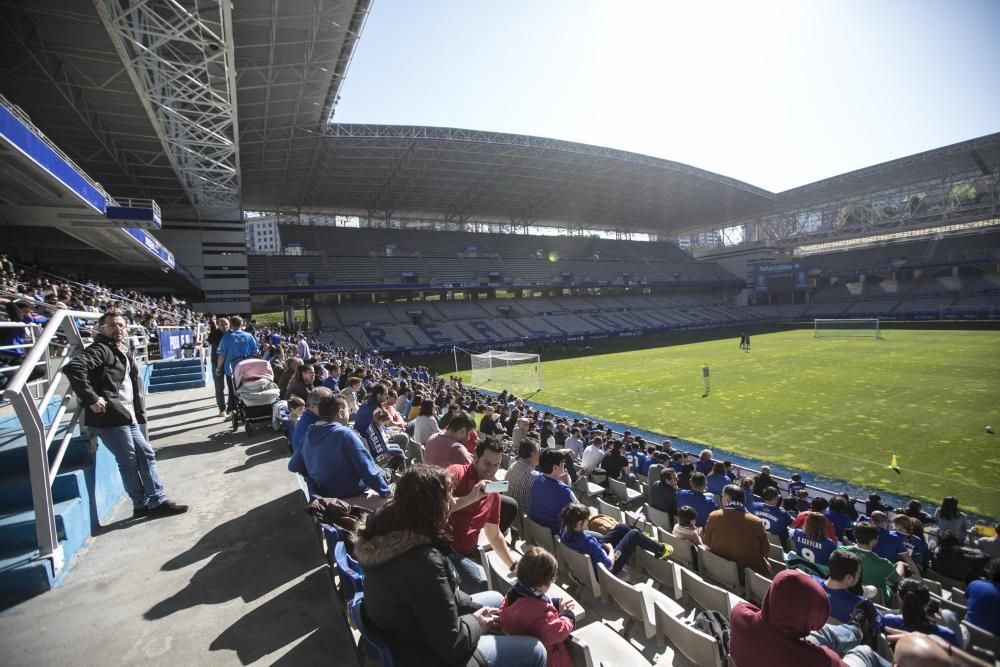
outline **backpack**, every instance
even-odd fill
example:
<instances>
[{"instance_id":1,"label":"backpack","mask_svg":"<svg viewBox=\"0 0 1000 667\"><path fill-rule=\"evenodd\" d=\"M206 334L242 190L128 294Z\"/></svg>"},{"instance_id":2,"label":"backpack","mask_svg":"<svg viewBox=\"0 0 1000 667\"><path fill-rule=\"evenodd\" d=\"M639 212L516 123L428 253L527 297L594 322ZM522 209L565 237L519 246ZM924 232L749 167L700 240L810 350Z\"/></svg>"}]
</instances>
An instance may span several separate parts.
<instances>
[{"instance_id":1,"label":"backpack","mask_svg":"<svg viewBox=\"0 0 1000 667\"><path fill-rule=\"evenodd\" d=\"M588 521L588 528L589 530L603 534L607 533L614 529L619 523L612 518L606 515L597 514L590 517Z\"/></svg>"},{"instance_id":2,"label":"backpack","mask_svg":"<svg viewBox=\"0 0 1000 667\"><path fill-rule=\"evenodd\" d=\"M721 661L725 664L729 654L729 641L730 637L729 624L725 617L721 612L714 610L706 610L698 613L695 617L693 624L694 628L716 639L718 643Z\"/></svg>"}]
</instances>

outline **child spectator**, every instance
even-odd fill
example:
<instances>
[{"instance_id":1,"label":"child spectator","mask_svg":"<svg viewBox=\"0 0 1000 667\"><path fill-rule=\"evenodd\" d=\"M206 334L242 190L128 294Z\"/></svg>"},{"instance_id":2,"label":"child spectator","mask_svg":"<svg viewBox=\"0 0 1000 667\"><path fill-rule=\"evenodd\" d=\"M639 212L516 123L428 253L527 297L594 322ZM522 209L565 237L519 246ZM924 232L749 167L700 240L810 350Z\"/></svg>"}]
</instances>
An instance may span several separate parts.
<instances>
[{"instance_id":1,"label":"child spectator","mask_svg":"<svg viewBox=\"0 0 1000 667\"><path fill-rule=\"evenodd\" d=\"M797 497L800 491L806 489L806 484L802 481L801 474L797 473L793 473L791 476L791 480L788 485L788 491L790 496Z\"/></svg>"},{"instance_id":2,"label":"child spectator","mask_svg":"<svg viewBox=\"0 0 1000 667\"><path fill-rule=\"evenodd\" d=\"M298 396L292 396L287 402L287 434L289 438L294 431L299 419L303 415L305 408L305 402Z\"/></svg>"},{"instance_id":3,"label":"child spectator","mask_svg":"<svg viewBox=\"0 0 1000 667\"><path fill-rule=\"evenodd\" d=\"M501 629L509 635L528 635L539 639L544 645L548 656L547 667L571 667L572 662L564 643L575 627L577 607L572 600L549 599L546 595L556 576L558 568L556 558L538 546L527 551L516 566L517 580L500 605L499 617Z\"/></svg>"},{"instance_id":4,"label":"child spectator","mask_svg":"<svg viewBox=\"0 0 1000 667\"><path fill-rule=\"evenodd\" d=\"M678 520L673 529L672 534L676 537L688 540L696 545L702 545L700 534L696 524L697 512L690 506L684 506L678 509Z\"/></svg>"},{"instance_id":5,"label":"child spectator","mask_svg":"<svg viewBox=\"0 0 1000 667\"><path fill-rule=\"evenodd\" d=\"M956 647L961 648L960 636L955 630L946 626L951 625L956 629L960 627L957 617L938 616L938 605L932 605L931 595L926 585L921 581L911 578L906 578L900 582L898 593L901 601L901 614L887 614L883 616L883 626L914 632L920 632L941 637ZM940 624L936 621L941 621L947 625Z\"/></svg>"},{"instance_id":6,"label":"child spectator","mask_svg":"<svg viewBox=\"0 0 1000 667\"><path fill-rule=\"evenodd\" d=\"M564 528L560 536L563 544L576 551L590 556L596 573L598 565L602 563L614 574L620 573L637 547L641 547L661 559L666 559L674 552L671 546L654 541L637 529L620 523L600 538L593 537L585 532L590 515L587 507L579 503L571 503L564 508L561 514L561 518Z\"/></svg>"}]
</instances>

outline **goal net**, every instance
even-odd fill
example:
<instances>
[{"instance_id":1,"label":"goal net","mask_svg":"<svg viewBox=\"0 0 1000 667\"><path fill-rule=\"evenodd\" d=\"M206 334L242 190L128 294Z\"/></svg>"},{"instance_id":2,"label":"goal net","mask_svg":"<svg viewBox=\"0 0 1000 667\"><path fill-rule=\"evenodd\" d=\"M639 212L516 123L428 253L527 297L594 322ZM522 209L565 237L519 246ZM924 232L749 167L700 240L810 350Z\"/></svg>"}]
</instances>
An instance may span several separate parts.
<instances>
[{"instance_id":1,"label":"goal net","mask_svg":"<svg viewBox=\"0 0 1000 667\"><path fill-rule=\"evenodd\" d=\"M854 319L814 319L814 338L841 337L872 338L881 339L879 318L858 318Z\"/></svg>"},{"instance_id":2,"label":"goal net","mask_svg":"<svg viewBox=\"0 0 1000 667\"><path fill-rule=\"evenodd\" d=\"M540 355L491 350L480 354L470 354L471 362L471 385L496 391L506 390L514 394L541 391Z\"/></svg>"}]
</instances>

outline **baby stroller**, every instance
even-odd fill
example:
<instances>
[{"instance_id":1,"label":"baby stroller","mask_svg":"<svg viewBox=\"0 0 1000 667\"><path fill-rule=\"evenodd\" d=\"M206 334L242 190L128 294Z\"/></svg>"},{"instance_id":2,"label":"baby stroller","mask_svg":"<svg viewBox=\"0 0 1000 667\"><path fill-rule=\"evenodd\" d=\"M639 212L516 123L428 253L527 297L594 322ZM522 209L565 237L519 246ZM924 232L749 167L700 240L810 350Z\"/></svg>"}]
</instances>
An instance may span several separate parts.
<instances>
[{"instance_id":1,"label":"baby stroller","mask_svg":"<svg viewBox=\"0 0 1000 667\"><path fill-rule=\"evenodd\" d=\"M265 360L254 358L247 358L237 363L233 371L233 380L237 395L237 408L232 415L232 431L237 431L241 422L244 423L248 438L252 433L254 424L270 424L272 417L272 406L279 398L279 389L273 381L273 372L269 363Z\"/></svg>"}]
</instances>

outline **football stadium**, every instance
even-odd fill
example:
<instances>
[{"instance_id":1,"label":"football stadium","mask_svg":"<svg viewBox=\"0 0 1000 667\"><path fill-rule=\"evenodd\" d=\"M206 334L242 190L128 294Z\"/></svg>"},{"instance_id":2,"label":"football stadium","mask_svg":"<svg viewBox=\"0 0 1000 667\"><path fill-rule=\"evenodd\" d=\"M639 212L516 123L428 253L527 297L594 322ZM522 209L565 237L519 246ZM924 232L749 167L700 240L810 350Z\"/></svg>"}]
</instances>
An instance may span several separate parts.
<instances>
[{"instance_id":1,"label":"football stadium","mask_svg":"<svg viewBox=\"0 0 1000 667\"><path fill-rule=\"evenodd\" d=\"M865 166L788 168L788 187L763 186L737 155L674 160L655 140L580 141L575 109L560 128L518 132L517 123L459 127L432 99L389 101L389 81L359 123L356 100L380 86L373 53L405 71L394 36L430 31L437 37L483 40L481 55L439 64L484 72L464 92L506 90L496 62L483 57L503 26L448 28L484 8L423 8L363 0L128 1L12 0L0 15L0 500L0 627L6 664L272 664L525 666L1000 665L1000 435L1000 134L996 123L922 150L885 148ZM997 11L969 3L967 20L996 27ZM573 24L565 3L536 10ZM421 38L414 61L440 48Z\"/></svg>"}]
</instances>

